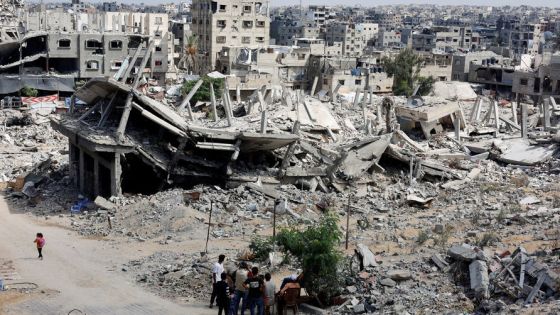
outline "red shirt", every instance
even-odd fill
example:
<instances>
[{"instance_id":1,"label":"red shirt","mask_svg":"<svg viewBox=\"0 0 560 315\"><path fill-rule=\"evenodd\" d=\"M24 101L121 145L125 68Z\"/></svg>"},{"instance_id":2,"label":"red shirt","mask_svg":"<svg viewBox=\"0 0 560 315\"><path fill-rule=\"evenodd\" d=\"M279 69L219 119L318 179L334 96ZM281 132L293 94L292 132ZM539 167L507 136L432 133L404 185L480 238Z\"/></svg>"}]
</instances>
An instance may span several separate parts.
<instances>
[{"instance_id":1,"label":"red shirt","mask_svg":"<svg viewBox=\"0 0 560 315\"><path fill-rule=\"evenodd\" d=\"M37 248L42 248L45 244L45 240L46 239L42 238L37 237L34 242L37 244Z\"/></svg>"}]
</instances>

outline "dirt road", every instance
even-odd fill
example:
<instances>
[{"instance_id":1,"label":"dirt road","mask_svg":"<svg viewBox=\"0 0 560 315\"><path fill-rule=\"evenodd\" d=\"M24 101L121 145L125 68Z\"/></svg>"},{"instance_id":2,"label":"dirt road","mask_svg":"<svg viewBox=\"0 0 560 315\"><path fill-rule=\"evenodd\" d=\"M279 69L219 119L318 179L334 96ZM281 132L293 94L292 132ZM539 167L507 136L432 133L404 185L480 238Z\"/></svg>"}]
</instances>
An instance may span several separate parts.
<instances>
[{"instance_id":1,"label":"dirt road","mask_svg":"<svg viewBox=\"0 0 560 315\"><path fill-rule=\"evenodd\" d=\"M123 249L107 241L90 240L82 238L74 232L57 226L47 225L28 215L11 213L4 199L0 196L0 266L5 266L0 271L8 275L7 283L31 282L38 285L38 289L33 290L28 294L0 293L0 314L24 315L29 314L67 314L73 309L78 309L88 315L101 314L105 315L110 314L214 314L218 311L210 310L204 305L182 306L170 302L145 291L127 279L119 267L126 259L123 255ZM35 233L40 231L44 234L47 242L44 251L44 260L38 260L33 241ZM78 311L71 314L80 314Z\"/></svg>"}]
</instances>

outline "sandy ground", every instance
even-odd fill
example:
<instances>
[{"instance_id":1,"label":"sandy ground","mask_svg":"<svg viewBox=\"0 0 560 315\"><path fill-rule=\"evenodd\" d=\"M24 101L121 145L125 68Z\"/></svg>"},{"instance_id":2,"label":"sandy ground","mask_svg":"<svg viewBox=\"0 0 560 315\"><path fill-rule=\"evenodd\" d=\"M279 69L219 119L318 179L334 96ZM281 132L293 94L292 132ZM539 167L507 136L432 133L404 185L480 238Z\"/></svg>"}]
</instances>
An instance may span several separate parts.
<instances>
[{"instance_id":1,"label":"sandy ground","mask_svg":"<svg viewBox=\"0 0 560 315\"><path fill-rule=\"evenodd\" d=\"M8 287L18 287L14 283L32 283L37 285L38 289L10 290L0 293L0 315L15 314L19 315L34 314L67 314L75 308L88 315L103 314L215 314L218 310L210 310L204 305L182 306L163 299L145 291L127 279L117 267L128 261L134 249L121 248L109 242L82 238L74 232L52 224L47 225L30 216L17 213L16 209L9 209L4 199L0 196L0 265L5 266L0 272L4 273L3 277L13 279L4 281ZM44 260L38 260L33 241L35 233L40 231L45 235L46 245L44 252ZM30 287L30 285L19 285L19 287ZM77 310L70 314L81 314Z\"/></svg>"}]
</instances>

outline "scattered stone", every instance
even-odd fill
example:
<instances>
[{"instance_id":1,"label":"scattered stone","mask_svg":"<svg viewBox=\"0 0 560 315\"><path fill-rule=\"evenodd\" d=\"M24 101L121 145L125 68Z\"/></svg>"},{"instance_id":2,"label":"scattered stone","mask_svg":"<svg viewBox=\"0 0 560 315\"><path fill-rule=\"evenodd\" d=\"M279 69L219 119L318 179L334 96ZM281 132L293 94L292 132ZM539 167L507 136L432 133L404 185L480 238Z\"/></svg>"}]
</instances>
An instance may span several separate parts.
<instances>
[{"instance_id":1,"label":"scattered stone","mask_svg":"<svg viewBox=\"0 0 560 315\"><path fill-rule=\"evenodd\" d=\"M380 284L384 286L391 287L395 287L397 284L398 283L390 278L384 278L380 280Z\"/></svg>"},{"instance_id":2,"label":"scattered stone","mask_svg":"<svg viewBox=\"0 0 560 315\"><path fill-rule=\"evenodd\" d=\"M471 261L475 259L477 254L472 247L466 244L462 244L464 245L454 245L448 250L447 254L452 258L458 260L467 261L467 262Z\"/></svg>"},{"instance_id":3,"label":"scattered stone","mask_svg":"<svg viewBox=\"0 0 560 315\"><path fill-rule=\"evenodd\" d=\"M412 278L412 274L410 271L406 270L392 270L387 273L387 277L391 278L392 280L399 281L403 281L408 280Z\"/></svg>"}]
</instances>

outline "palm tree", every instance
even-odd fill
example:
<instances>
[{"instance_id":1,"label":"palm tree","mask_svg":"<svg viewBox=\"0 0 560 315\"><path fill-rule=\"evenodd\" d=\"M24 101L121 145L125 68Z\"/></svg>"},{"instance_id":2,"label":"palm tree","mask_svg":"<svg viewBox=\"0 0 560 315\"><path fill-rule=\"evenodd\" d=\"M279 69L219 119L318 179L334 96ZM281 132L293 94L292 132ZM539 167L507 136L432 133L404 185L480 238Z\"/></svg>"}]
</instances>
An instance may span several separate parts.
<instances>
[{"instance_id":1,"label":"palm tree","mask_svg":"<svg viewBox=\"0 0 560 315\"><path fill-rule=\"evenodd\" d=\"M198 40L196 35L191 35L187 37L187 42L184 48L183 56L179 62L179 66L191 72L193 71L196 61L196 56L198 49Z\"/></svg>"}]
</instances>

